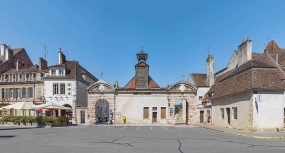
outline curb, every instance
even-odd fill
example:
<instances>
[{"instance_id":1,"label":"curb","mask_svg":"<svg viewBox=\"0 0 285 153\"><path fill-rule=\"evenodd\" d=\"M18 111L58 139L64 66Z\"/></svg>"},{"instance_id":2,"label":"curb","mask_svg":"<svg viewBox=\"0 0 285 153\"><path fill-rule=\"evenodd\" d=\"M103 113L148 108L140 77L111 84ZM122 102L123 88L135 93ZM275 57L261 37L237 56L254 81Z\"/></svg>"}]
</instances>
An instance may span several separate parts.
<instances>
[{"instance_id":1,"label":"curb","mask_svg":"<svg viewBox=\"0 0 285 153\"><path fill-rule=\"evenodd\" d=\"M277 140L285 140L285 137L268 137L260 136L256 136L241 134L230 132L219 130L214 129L201 126L199 127L214 131L224 133L238 136L251 138L262 139Z\"/></svg>"}]
</instances>

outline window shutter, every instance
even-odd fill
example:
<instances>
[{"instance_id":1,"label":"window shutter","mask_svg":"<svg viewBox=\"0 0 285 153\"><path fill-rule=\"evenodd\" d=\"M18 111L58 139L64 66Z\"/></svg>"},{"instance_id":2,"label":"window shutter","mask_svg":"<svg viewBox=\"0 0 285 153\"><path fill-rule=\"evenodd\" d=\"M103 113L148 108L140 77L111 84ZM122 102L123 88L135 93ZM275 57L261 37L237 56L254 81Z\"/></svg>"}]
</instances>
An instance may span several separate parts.
<instances>
[{"instance_id":1,"label":"window shutter","mask_svg":"<svg viewBox=\"0 0 285 153\"><path fill-rule=\"evenodd\" d=\"M148 107L144 107L144 114L143 114L145 119L149 118L149 108Z\"/></svg>"},{"instance_id":2,"label":"window shutter","mask_svg":"<svg viewBox=\"0 0 285 153\"><path fill-rule=\"evenodd\" d=\"M166 107L161 107L161 119L165 119L166 117Z\"/></svg>"},{"instance_id":3,"label":"window shutter","mask_svg":"<svg viewBox=\"0 0 285 153\"><path fill-rule=\"evenodd\" d=\"M13 88L13 98L16 99L17 97L17 93L16 88Z\"/></svg>"},{"instance_id":4,"label":"window shutter","mask_svg":"<svg viewBox=\"0 0 285 153\"><path fill-rule=\"evenodd\" d=\"M22 88L19 88L19 98L22 98Z\"/></svg>"},{"instance_id":5,"label":"window shutter","mask_svg":"<svg viewBox=\"0 0 285 153\"><path fill-rule=\"evenodd\" d=\"M4 99L7 99L7 93L6 95L7 91L6 92L7 88L4 88L4 96L3 94Z\"/></svg>"},{"instance_id":6,"label":"window shutter","mask_svg":"<svg viewBox=\"0 0 285 153\"><path fill-rule=\"evenodd\" d=\"M29 97L32 98L33 98L33 87L29 87Z\"/></svg>"},{"instance_id":7,"label":"window shutter","mask_svg":"<svg viewBox=\"0 0 285 153\"><path fill-rule=\"evenodd\" d=\"M24 86L22 89L22 98L26 98L26 88Z\"/></svg>"},{"instance_id":8,"label":"window shutter","mask_svg":"<svg viewBox=\"0 0 285 153\"><path fill-rule=\"evenodd\" d=\"M29 95L29 88L26 88L26 98L30 98Z\"/></svg>"},{"instance_id":9,"label":"window shutter","mask_svg":"<svg viewBox=\"0 0 285 153\"><path fill-rule=\"evenodd\" d=\"M6 88L6 98L7 100L10 96L8 95L10 95L9 88Z\"/></svg>"}]
</instances>

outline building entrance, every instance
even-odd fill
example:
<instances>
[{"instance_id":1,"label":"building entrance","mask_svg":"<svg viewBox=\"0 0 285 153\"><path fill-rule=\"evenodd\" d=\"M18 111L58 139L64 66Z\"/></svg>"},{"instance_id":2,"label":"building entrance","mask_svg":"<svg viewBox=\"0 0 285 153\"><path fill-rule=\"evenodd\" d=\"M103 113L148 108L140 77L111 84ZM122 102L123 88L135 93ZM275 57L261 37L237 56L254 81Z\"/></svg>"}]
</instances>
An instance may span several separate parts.
<instances>
[{"instance_id":1,"label":"building entrance","mask_svg":"<svg viewBox=\"0 0 285 153\"><path fill-rule=\"evenodd\" d=\"M153 112L152 115L152 123L157 123L157 112Z\"/></svg>"}]
</instances>

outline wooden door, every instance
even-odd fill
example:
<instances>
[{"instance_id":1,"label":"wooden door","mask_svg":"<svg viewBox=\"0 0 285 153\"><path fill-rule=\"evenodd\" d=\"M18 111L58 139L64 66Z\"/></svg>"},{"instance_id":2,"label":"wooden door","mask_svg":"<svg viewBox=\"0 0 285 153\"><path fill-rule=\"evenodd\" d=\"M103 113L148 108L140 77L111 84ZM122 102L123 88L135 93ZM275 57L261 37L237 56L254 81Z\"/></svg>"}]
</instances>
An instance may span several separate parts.
<instances>
[{"instance_id":1,"label":"wooden door","mask_svg":"<svg viewBox=\"0 0 285 153\"><path fill-rule=\"evenodd\" d=\"M152 115L153 116L152 119L152 123L156 123L157 121L157 112L153 112Z\"/></svg>"},{"instance_id":2,"label":"wooden door","mask_svg":"<svg viewBox=\"0 0 285 153\"><path fill-rule=\"evenodd\" d=\"M226 108L227 116L228 123L230 126L230 108Z\"/></svg>"},{"instance_id":3,"label":"wooden door","mask_svg":"<svg viewBox=\"0 0 285 153\"><path fill-rule=\"evenodd\" d=\"M211 117L210 110L207 110L207 123L210 123Z\"/></svg>"},{"instance_id":4,"label":"wooden door","mask_svg":"<svg viewBox=\"0 0 285 153\"><path fill-rule=\"evenodd\" d=\"M81 111L81 123L85 123L85 111Z\"/></svg>"},{"instance_id":5,"label":"wooden door","mask_svg":"<svg viewBox=\"0 0 285 153\"><path fill-rule=\"evenodd\" d=\"M204 111L200 111L200 123L201 123L205 122L203 121L204 117Z\"/></svg>"}]
</instances>

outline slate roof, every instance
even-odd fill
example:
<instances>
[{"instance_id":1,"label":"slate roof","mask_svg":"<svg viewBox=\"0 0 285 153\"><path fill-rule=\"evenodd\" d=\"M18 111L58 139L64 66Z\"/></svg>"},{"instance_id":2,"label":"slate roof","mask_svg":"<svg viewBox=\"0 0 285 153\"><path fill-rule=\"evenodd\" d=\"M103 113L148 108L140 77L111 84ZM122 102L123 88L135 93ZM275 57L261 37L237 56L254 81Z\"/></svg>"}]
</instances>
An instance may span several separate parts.
<instances>
[{"instance_id":1,"label":"slate roof","mask_svg":"<svg viewBox=\"0 0 285 153\"><path fill-rule=\"evenodd\" d=\"M86 82L82 76L82 74L85 74L92 79L96 81L98 81L99 80L95 77L80 65L79 66L78 61L67 61L66 63L57 65L49 66L52 67L57 67L62 66L60 67L65 67L66 71L66 75L64 76L48 76L43 79L77 79L82 82L84 83Z\"/></svg>"},{"instance_id":2,"label":"slate roof","mask_svg":"<svg viewBox=\"0 0 285 153\"><path fill-rule=\"evenodd\" d=\"M136 88L136 76L134 76L126 85L124 88L125 89L132 89ZM149 75L148 78L148 88L160 88L160 87Z\"/></svg>"},{"instance_id":3,"label":"slate roof","mask_svg":"<svg viewBox=\"0 0 285 153\"><path fill-rule=\"evenodd\" d=\"M207 75L206 74L192 73L191 74L191 75L197 87L209 87L209 84L207 82Z\"/></svg>"},{"instance_id":4,"label":"slate roof","mask_svg":"<svg viewBox=\"0 0 285 153\"><path fill-rule=\"evenodd\" d=\"M23 48L14 48L16 49L11 49L13 52L13 56L16 56L14 55L21 51L25 49ZM5 61L5 55L0 55L0 61L1 63Z\"/></svg>"}]
</instances>

